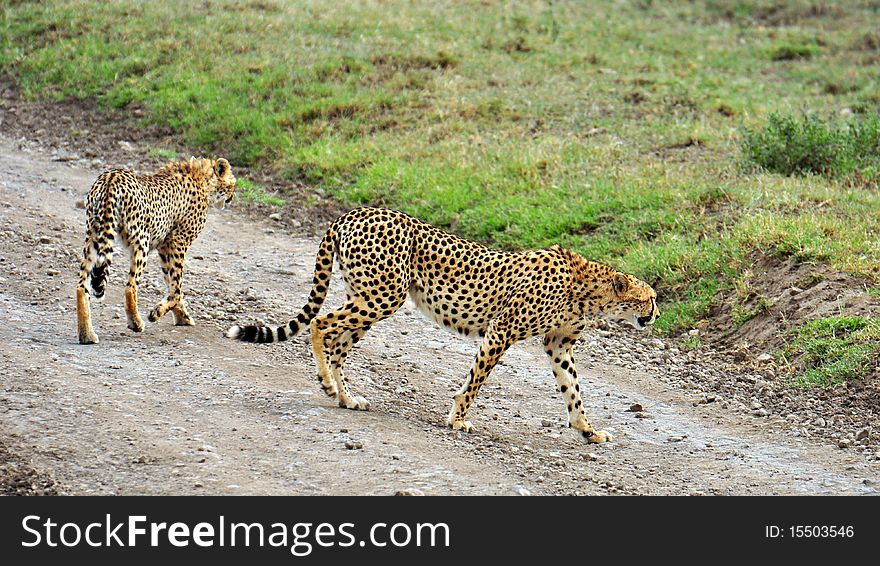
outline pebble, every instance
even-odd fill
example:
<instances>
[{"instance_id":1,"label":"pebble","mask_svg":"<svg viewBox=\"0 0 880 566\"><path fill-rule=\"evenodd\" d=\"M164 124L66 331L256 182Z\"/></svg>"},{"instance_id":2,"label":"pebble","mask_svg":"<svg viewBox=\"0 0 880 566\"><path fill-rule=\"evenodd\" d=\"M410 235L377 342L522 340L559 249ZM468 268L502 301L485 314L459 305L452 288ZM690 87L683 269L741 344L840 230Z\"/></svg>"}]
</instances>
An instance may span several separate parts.
<instances>
[{"instance_id":1,"label":"pebble","mask_svg":"<svg viewBox=\"0 0 880 566\"><path fill-rule=\"evenodd\" d=\"M764 353L756 357L756 361L760 363L765 363L763 364L771 363L774 361L774 357L770 354L768 353Z\"/></svg>"},{"instance_id":2,"label":"pebble","mask_svg":"<svg viewBox=\"0 0 880 566\"><path fill-rule=\"evenodd\" d=\"M856 435L856 440L858 441L871 438L870 437L870 428L864 428L860 430L859 430Z\"/></svg>"},{"instance_id":3,"label":"pebble","mask_svg":"<svg viewBox=\"0 0 880 566\"><path fill-rule=\"evenodd\" d=\"M514 493L520 496L531 496L531 492L529 490L522 486L515 486L511 489L513 489Z\"/></svg>"},{"instance_id":4,"label":"pebble","mask_svg":"<svg viewBox=\"0 0 880 566\"><path fill-rule=\"evenodd\" d=\"M549 428L553 426L553 422L545 419L541 421L541 423L542 427L547 428Z\"/></svg>"},{"instance_id":5,"label":"pebble","mask_svg":"<svg viewBox=\"0 0 880 566\"><path fill-rule=\"evenodd\" d=\"M850 444L851 446L851 441L848 439L843 438L845 439L840 439L838 442L838 447L844 449L849 448Z\"/></svg>"},{"instance_id":6,"label":"pebble","mask_svg":"<svg viewBox=\"0 0 880 566\"><path fill-rule=\"evenodd\" d=\"M628 411L631 412L642 412L644 409L643 405L639 403L634 403L629 407Z\"/></svg>"},{"instance_id":7,"label":"pebble","mask_svg":"<svg viewBox=\"0 0 880 566\"><path fill-rule=\"evenodd\" d=\"M824 418L820 417L814 420L813 424L816 426L822 428L826 427L826 422Z\"/></svg>"},{"instance_id":8,"label":"pebble","mask_svg":"<svg viewBox=\"0 0 880 566\"><path fill-rule=\"evenodd\" d=\"M589 453L585 453L581 455L581 458L585 461L599 461L599 457L594 453L590 452Z\"/></svg>"},{"instance_id":9,"label":"pebble","mask_svg":"<svg viewBox=\"0 0 880 566\"><path fill-rule=\"evenodd\" d=\"M268 216L268 218L274 221L281 221L282 217L280 213L273 213Z\"/></svg>"},{"instance_id":10,"label":"pebble","mask_svg":"<svg viewBox=\"0 0 880 566\"><path fill-rule=\"evenodd\" d=\"M345 448L349 450L354 450L361 449L364 447L363 446L362 442L358 441L353 441L349 440L345 442Z\"/></svg>"},{"instance_id":11,"label":"pebble","mask_svg":"<svg viewBox=\"0 0 880 566\"><path fill-rule=\"evenodd\" d=\"M758 410L763 408L762 402L761 404L757 399L753 399L751 402L750 407L751 410Z\"/></svg>"},{"instance_id":12,"label":"pebble","mask_svg":"<svg viewBox=\"0 0 880 566\"><path fill-rule=\"evenodd\" d=\"M408 489L404 489L396 491L394 495L397 496L425 496L424 492L418 489L414 488L410 488Z\"/></svg>"}]
</instances>

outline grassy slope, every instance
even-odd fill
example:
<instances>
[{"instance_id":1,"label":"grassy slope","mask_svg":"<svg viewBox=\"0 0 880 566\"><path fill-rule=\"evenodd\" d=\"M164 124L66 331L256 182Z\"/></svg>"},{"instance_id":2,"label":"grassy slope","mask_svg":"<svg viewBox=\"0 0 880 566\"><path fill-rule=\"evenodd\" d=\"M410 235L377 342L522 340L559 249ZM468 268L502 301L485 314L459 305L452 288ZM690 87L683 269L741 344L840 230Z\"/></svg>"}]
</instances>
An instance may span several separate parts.
<instances>
[{"instance_id":1,"label":"grassy slope","mask_svg":"<svg viewBox=\"0 0 880 566\"><path fill-rule=\"evenodd\" d=\"M0 7L0 63L35 97L96 97L111 106L143 105L148 120L172 125L188 144L318 184L347 203L379 203L401 208L466 236L508 247L533 247L559 243L638 275L657 285L664 303L663 329L685 328L698 322L719 290L735 287L743 261L754 251L793 256L880 280L880 194L815 177L790 178L744 170L738 155L741 128L762 123L769 112L876 112L880 106L878 14L876 4L849 2L822 9L814 2L598 2L496 1L434 2L208 1L199 3L53 0L41 3L3 3Z\"/></svg>"}]
</instances>

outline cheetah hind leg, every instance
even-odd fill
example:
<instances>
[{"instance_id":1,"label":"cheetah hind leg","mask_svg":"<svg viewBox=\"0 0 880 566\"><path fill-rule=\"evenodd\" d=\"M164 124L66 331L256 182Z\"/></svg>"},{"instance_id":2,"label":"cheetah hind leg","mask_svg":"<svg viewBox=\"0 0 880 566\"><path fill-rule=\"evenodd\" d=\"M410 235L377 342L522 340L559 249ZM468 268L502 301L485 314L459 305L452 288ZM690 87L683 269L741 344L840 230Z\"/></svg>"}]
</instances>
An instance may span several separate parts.
<instances>
[{"instance_id":1,"label":"cheetah hind leg","mask_svg":"<svg viewBox=\"0 0 880 566\"><path fill-rule=\"evenodd\" d=\"M357 333L359 339L372 324L392 314L405 302L406 294L402 293L394 298L386 306L388 310L380 312L366 308L365 302L357 298L348 300L343 307L330 313L314 318L311 324L311 339L313 352L318 368L318 377L327 392L331 379L336 387L336 396L340 406L354 410L369 410L369 402L362 396L352 395L348 389L339 364L343 350L347 353L354 341L353 336ZM335 360L339 371L332 371L330 365L331 357ZM351 333L351 337L346 336Z\"/></svg>"},{"instance_id":2,"label":"cheetah hind leg","mask_svg":"<svg viewBox=\"0 0 880 566\"><path fill-rule=\"evenodd\" d=\"M364 328L343 332L339 337L332 351L333 353L330 358L332 375L335 383L338 394L340 406L354 410L369 410L370 404L368 400L361 396L352 394L348 391L347 384L347 378L344 376L343 369L346 358L352 346L360 340L366 333L370 326Z\"/></svg>"},{"instance_id":3,"label":"cheetah hind leg","mask_svg":"<svg viewBox=\"0 0 880 566\"><path fill-rule=\"evenodd\" d=\"M313 319L310 330L313 352L318 370L317 375L317 379L323 391L331 398L337 399L338 395L338 389L334 378L329 368L323 346L324 339L324 334L318 327L316 323L317 319Z\"/></svg>"},{"instance_id":4,"label":"cheetah hind leg","mask_svg":"<svg viewBox=\"0 0 880 566\"><path fill-rule=\"evenodd\" d=\"M182 296L178 301L178 303L172 309L176 326L194 326L195 322L188 313L187 306Z\"/></svg>"}]
</instances>

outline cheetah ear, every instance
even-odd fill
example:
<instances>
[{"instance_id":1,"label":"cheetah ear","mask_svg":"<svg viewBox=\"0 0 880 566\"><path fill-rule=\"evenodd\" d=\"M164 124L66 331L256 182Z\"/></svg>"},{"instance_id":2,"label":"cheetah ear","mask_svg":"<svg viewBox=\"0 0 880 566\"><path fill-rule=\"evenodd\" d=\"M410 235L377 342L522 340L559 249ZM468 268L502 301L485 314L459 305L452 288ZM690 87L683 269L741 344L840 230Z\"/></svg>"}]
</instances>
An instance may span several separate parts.
<instances>
[{"instance_id":1,"label":"cheetah ear","mask_svg":"<svg viewBox=\"0 0 880 566\"><path fill-rule=\"evenodd\" d=\"M628 277L622 273L617 272L619 273L615 273L613 280L613 289L617 295L623 295L629 288L631 284Z\"/></svg>"},{"instance_id":2,"label":"cheetah ear","mask_svg":"<svg viewBox=\"0 0 880 566\"><path fill-rule=\"evenodd\" d=\"M229 162L224 158L220 158L216 160L214 168L215 172L219 178L223 178L227 175L231 168Z\"/></svg>"}]
</instances>

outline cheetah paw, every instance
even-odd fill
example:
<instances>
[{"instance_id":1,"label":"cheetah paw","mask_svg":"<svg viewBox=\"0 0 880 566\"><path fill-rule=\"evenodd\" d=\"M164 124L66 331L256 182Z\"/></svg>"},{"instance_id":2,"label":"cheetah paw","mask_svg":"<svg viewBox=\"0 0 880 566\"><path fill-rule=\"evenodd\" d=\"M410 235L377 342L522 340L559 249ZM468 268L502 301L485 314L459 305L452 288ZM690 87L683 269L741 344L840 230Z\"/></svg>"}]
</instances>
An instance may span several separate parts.
<instances>
[{"instance_id":1,"label":"cheetah paw","mask_svg":"<svg viewBox=\"0 0 880 566\"><path fill-rule=\"evenodd\" d=\"M581 431L581 437L583 441L590 444L597 443L611 442L613 440L613 436L611 434L604 431Z\"/></svg>"},{"instance_id":2,"label":"cheetah paw","mask_svg":"<svg viewBox=\"0 0 880 566\"><path fill-rule=\"evenodd\" d=\"M79 344L96 344L100 342L97 336L94 331L88 331L86 332L80 333L79 338Z\"/></svg>"},{"instance_id":3,"label":"cheetah paw","mask_svg":"<svg viewBox=\"0 0 880 566\"><path fill-rule=\"evenodd\" d=\"M144 329L144 324L142 320L135 321L129 321L127 327L135 332L142 332Z\"/></svg>"},{"instance_id":4,"label":"cheetah paw","mask_svg":"<svg viewBox=\"0 0 880 566\"><path fill-rule=\"evenodd\" d=\"M351 395L345 403L340 399L340 407L342 407L353 410L367 411L370 407L370 404L368 400L361 396L355 395Z\"/></svg>"},{"instance_id":5,"label":"cheetah paw","mask_svg":"<svg viewBox=\"0 0 880 566\"><path fill-rule=\"evenodd\" d=\"M475 428L470 421L460 420L459 421L450 422L449 426L454 430L461 430L467 433L475 432Z\"/></svg>"}]
</instances>

